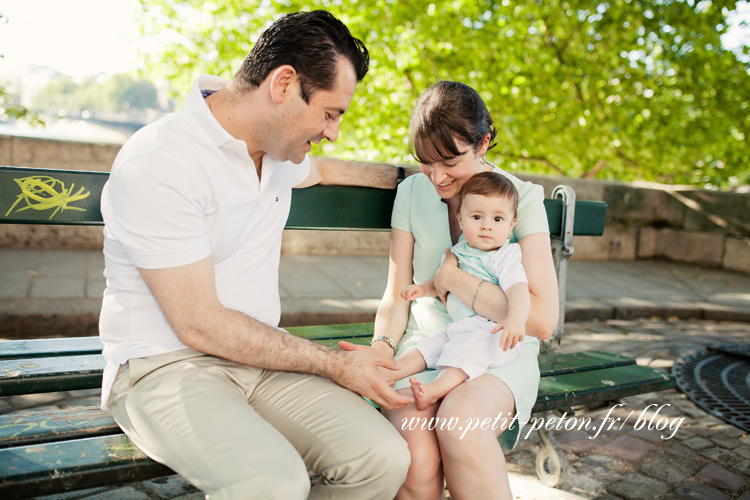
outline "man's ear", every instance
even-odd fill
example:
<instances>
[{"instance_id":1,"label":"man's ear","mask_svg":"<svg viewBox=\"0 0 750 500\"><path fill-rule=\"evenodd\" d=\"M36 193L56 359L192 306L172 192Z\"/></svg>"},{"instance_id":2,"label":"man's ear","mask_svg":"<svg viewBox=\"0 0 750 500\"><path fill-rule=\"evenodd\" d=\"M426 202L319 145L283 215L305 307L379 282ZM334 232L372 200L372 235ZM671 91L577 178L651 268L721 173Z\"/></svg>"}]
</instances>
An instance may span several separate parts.
<instances>
[{"instance_id":1,"label":"man's ear","mask_svg":"<svg viewBox=\"0 0 750 500\"><path fill-rule=\"evenodd\" d=\"M281 104L291 93L296 86L297 80L297 74L295 69L290 65L284 65L277 68L271 72L269 85L272 101L273 99L274 104Z\"/></svg>"}]
</instances>

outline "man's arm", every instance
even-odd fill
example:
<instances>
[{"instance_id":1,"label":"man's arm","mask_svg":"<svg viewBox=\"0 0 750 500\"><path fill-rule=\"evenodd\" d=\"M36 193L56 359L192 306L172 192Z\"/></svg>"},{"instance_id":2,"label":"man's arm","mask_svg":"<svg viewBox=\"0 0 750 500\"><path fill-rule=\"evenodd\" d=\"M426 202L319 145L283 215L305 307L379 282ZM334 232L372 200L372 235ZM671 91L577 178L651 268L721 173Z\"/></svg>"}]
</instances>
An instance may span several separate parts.
<instances>
[{"instance_id":1,"label":"man's arm","mask_svg":"<svg viewBox=\"0 0 750 500\"><path fill-rule=\"evenodd\" d=\"M319 157L309 157L311 161L310 173L305 181L294 187L299 189L317 184L330 185L342 185L372 187L384 189L395 189L398 179L398 170L394 165L357 162ZM405 177L415 172L408 169L404 169Z\"/></svg>"},{"instance_id":2,"label":"man's arm","mask_svg":"<svg viewBox=\"0 0 750 500\"><path fill-rule=\"evenodd\" d=\"M413 399L398 394L390 388L378 371L378 366L393 370L397 364L394 360L375 352L346 352L336 351L264 324L240 312L223 307L216 294L213 260L209 257L198 262L178 267L158 270L138 269L173 330L184 344L194 350L258 368L309 373L329 378L340 385L369 398L387 409L403 407Z\"/></svg>"}]
</instances>

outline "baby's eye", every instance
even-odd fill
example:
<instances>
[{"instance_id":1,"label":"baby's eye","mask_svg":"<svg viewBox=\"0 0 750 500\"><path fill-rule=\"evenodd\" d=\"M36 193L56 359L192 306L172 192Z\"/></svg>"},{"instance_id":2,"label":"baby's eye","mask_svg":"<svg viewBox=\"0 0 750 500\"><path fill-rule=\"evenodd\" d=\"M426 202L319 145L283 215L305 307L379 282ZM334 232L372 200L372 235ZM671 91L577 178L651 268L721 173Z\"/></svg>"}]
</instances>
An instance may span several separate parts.
<instances>
[{"instance_id":1,"label":"baby's eye","mask_svg":"<svg viewBox=\"0 0 750 500\"><path fill-rule=\"evenodd\" d=\"M498 216L494 218L495 222L501 222L503 220L502 217Z\"/></svg>"},{"instance_id":2,"label":"baby's eye","mask_svg":"<svg viewBox=\"0 0 750 500\"><path fill-rule=\"evenodd\" d=\"M474 215L471 217L475 220L481 220L481 216L477 215Z\"/></svg>"}]
</instances>

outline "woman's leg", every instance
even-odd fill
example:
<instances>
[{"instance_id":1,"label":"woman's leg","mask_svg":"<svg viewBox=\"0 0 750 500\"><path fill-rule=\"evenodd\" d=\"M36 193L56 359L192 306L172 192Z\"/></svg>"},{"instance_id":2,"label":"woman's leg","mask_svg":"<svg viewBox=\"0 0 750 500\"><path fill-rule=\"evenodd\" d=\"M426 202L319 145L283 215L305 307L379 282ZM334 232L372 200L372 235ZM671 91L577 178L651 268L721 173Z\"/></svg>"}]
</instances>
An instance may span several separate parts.
<instances>
[{"instance_id":1,"label":"woman's leg","mask_svg":"<svg viewBox=\"0 0 750 500\"><path fill-rule=\"evenodd\" d=\"M509 423L514 411L514 398L509 388L495 376L485 374L472 381L460 385L443 398L437 416L442 419L458 418L462 426L437 431L438 440L443 462L443 469L451 496L454 500L475 499L512 499L504 455L496 437L504 430L503 422ZM489 417L493 423L498 416L497 425L489 426L482 430L482 422Z\"/></svg>"},{"instance_id":2,"label":"woman's leg","mask_svg":"<svg viewBox=\"0 0 750 500\"><path fill-rule=\"evenodd\" d=\"M406 479L395 499L400 500L438 500L444 497L444 480L440 457L440 449L434 428L434 424L438 406L434 405L423 411L417 410L414 403L404 408L391 411L383 410L382 412L406 440L411 454L411 462ZM412 391L407 388L397 392L409 395ZM428 430L432 421L434 430ZM422 422L425 428L422 430Z\"/></svg>"}]
</instances>

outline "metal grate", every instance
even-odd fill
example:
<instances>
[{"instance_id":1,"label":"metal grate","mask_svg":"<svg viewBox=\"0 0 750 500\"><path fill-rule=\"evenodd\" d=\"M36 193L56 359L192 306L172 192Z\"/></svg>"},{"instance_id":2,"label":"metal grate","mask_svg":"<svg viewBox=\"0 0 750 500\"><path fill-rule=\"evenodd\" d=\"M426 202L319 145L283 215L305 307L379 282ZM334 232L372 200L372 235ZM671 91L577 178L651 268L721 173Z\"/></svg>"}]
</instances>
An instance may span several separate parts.
<instances>
[{"instance_id":1,"label":"metal grate","mask_svg":"<svg viewBox=\"0 0 750 500\"><path fill-rule=\"evenodd\" d=\"M707 351L700 351L683 357L674 364L672 372L676 379L678 388L684 393L697 405L715 416L750 433L750 344L712 344Z\"/></svg>"}]
</instances>

